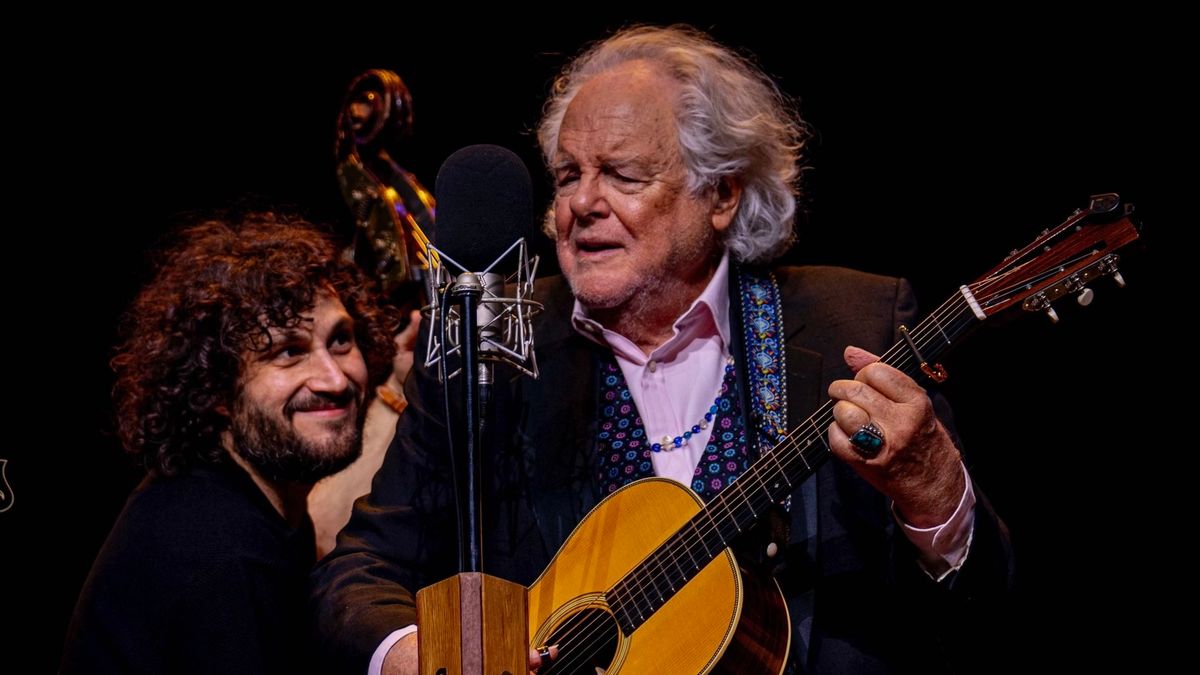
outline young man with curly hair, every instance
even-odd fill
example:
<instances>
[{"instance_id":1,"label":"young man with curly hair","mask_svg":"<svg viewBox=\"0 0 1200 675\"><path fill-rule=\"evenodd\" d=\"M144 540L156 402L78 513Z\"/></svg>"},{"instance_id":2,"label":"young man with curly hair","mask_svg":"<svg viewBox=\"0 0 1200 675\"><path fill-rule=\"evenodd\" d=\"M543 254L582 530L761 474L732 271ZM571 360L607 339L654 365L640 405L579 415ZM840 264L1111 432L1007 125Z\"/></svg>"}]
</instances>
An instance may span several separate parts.
<instances>
[{"instance_id":1,"label":"young man with curly hair","mask_svg":"<svg viewBox=\"0 0 1200 675\"><path fill-rule=\"evenodd\" d=\"M300 648L308 631L304 580L314 560L313 530L306 511L306 497L314 482L351 464L359 455L368 393L387 376L394 350L395 317L381 309L358 270L339 256L334 243L313 224L268 213L254 213L234 221L212 220L185 229L165 253L155 279L140 293L125 318L123 340L113 361L117 376L114 394L118 434L127 450L147 469L147 477L132 494L99 555L82 592L69 630L62 672L183 673L307 672L313 665Z\"/></svg>"}]
</instances>

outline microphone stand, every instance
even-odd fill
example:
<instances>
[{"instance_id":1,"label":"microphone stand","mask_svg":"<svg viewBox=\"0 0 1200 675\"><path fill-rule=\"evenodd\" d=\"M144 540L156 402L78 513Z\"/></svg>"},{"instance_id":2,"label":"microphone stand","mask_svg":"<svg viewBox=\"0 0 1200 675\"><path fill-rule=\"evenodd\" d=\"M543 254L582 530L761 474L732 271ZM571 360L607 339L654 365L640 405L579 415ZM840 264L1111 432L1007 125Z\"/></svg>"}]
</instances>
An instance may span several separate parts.
<instances>
[{"instance_id":1,"label":"microphone stand","mask_svg":"<svg viewBox=\"0 0 1200 675\"><path fill-rule=\"evenodd\" d=\"M479 302L484 289L477 275L467 272L458 276L449 296L460 306L459 321L464 397L461 432L454 436L462 447L453 449L463 460L465 479L460 485L460 503L466 505L459 514L460 572L482 572L482 534L479 497L482 474L480 452L482 427L481 384L477 335Z\"/></svg>"}]
</instances>

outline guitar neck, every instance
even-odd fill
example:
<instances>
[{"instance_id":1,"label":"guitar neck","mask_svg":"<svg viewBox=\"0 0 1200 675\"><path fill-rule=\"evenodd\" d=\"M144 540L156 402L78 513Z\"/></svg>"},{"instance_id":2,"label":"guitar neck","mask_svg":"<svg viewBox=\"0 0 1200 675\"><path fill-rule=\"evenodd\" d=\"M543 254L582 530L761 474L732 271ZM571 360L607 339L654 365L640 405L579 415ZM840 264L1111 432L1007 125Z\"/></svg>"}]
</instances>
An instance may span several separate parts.
<instances>
[{"instance_id":1,"label":"guitar neck","mask_svg":"<svg viewBox=\"0 0 1200 675\"><path fill-rule=\"evenodd\" d=\"M795 486L810 477L831 455L826 439L827 430L833 422L833 401L827 401L813 415L787 434L733 483L724 489L693 518L606 593L607 600L623 630L629 634L648 618L775 503L792 493ZM914 328L908 330L908 338L897 342L879 360L916 379L923 371L922 365L935 363L985 315L968 288L964 286Z\"/></svg>"}]
</instances>

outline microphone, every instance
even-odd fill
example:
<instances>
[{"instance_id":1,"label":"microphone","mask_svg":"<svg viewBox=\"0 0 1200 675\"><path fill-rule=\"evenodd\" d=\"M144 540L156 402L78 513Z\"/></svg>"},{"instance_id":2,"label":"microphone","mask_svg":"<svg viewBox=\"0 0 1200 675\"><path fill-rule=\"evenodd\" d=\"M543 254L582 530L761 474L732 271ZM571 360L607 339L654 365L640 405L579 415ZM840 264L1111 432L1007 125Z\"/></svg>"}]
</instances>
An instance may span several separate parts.
<instances>
[{"instance_id":1,"label":"microphone","mask_svg":"<svg viewBox=\"0 0 1200 675\"><path fill-rule=\"evenodd\" d=\"M457 424L452 421L450 387L445 388L446 429L456 481L456 505L459 516L460 568L462 572L479 572L482 568L481 492L482 468L480 454L491 393L493 363L507 362L536 378L530 319L542 306L530 299L537 258L530 265L523 235L532 231L533 219L530 176L522 161L511 151L492 145L474 145L455 152L443 163L434 185L439 212L437 237L430 249L431 277L437 287L431 290L429 343L425 366L437 365L442 383L461 372L462 404ZM516 272L508 277L494 270L515 251ZM447 375L449 357L456 357L461 367ZM502 297L508 286L514 290L514 297Z\"/></svg>"},{"instance_id":2,"label":"microphone","mask_svg":"<svg viewBox=\"0 0 1200 675\"><path fill-rule=\"evenodd\" d=\"M434 245L472 271L484 269L505 253L510 244L530 233L534 224L530 175L521 159L507 148L487 144L469 146L455 152L444 161L436 177L435 194L438 204L438 229Z\"/></svg>"},{"instance_id":3,"label":"microphone","mask_svg":"<svg viewBox=\"0 0 1200 675\"><path fill-rule=\"evenodd\" d=\"M529 172L520 158L511 151L496 145L472 145L455 152L442 165L436 177L435 194L438 204L438 227L431 253L430 304L426 309L431 322L426 366L433 366L443 357L461 357L463 346L458 330L463 315L459 306L446 307L446 298L456 293L480 294L477 312L477 341L481 383L491 383L491 363L504 362L536 379L537 375L531 320L543 307L530 299L538 260L527 255L526 237L536 231ZM458 367L445 376L453 377L462 371ZM515 266L503 267L507 260L515 258ZM505 297L506 286L513 295Z\"/></svg>"}]
</instances>

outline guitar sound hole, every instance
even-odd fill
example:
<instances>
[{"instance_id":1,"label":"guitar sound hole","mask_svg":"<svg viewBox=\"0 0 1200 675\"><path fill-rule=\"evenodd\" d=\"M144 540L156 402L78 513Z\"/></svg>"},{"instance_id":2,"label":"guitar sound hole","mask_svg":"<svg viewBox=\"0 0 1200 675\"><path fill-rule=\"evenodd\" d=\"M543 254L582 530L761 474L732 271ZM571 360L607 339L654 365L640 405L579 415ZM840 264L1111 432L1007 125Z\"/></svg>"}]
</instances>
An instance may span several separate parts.
<instances>
[{"instance_id":1,"label":"guitar sound hole","mask_svg":"<svg viewBox=\"0 0 1200 675\"><path fill-rule=\"evenodd\" d=\"M619 642L620 632L614 617L606 611L592 608L583 610L573 615L551 633L545 644L558 646L559 650L557 657L549 669L542 668L539 673L558 675L594 675L605 672L611 664Z\"/></svg>"}]
</instances>

